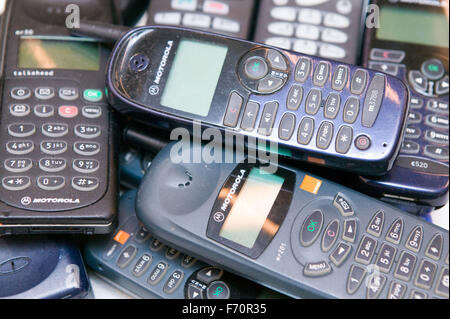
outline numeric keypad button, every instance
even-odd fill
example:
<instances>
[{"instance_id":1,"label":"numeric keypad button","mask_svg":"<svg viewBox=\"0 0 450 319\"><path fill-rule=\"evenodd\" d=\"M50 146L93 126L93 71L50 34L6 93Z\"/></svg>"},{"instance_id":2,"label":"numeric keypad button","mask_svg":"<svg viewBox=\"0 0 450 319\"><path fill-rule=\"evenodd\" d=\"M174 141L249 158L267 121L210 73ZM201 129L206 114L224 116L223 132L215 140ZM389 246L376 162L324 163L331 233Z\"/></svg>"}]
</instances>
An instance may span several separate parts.
<instances>
[{"instance_id":1,"label":"numeric keypad button","mask_svg":"<svg viewBox=\"0 0 450 319\"><path fill-rule=\"evenodd\" d=\"M62 137L68 134L69 130L68 125L66 124L44 124L42 127L42 132L44 136L56 138Z\"/></svg>"},{"instance_id":2,"label":"numeric keypad button","mask_svg":"<svg viewBox=\"0 0 450 319\"><path fill-rule=\"evenodd\" d=\"M6 177L2 179L2 184L4 188L10 191L21 191L26 189L31 186L31 180L29 177L25 176L16 176L12 177Z\"/></svg>"},{"instance_id":3,"label":"numeric keypad button","mask_svg":"<svg viewBox=\"0 0 450 319\"><path fill-rule=\"evenodd\" d=\"M400 243L402 237L403 229L404 224L402 219L398 217L393 223L389 229L387 234L386 236L386 240L396 245Z\"/></svg>"},{"instance_id":4,"label":"numeric keypad button","mask_svg":"<svg viewBox=\"0 0 450 319\"><path fill-rule=\"evenodd\" d=\"M360 101L358 98L354 97L349 97L346 102L345 107L344 105L343 117L344 121L349 124L353 124L356 120L359 114L360 106Z\"/></svg>"},{"instance_id":5,"label":"numeric keypad button","mask_svg":"<svg viewBox=\"0 0 450 319\"><path fill-rule=\"evenodd\" d=\"M438 233L439 234L435 234L428 245L428 246L425 252L426 256L437 261L441 258L443 243L443 238L442 234Z\"/></svg>"},{"instance_id":6,"label":"numeric keypad button","mask_svg":"<svg viewBox=\"0 0 450 319\"><path fill-rule=\"evenodd\" d=\"M339 14L333 13L327 13L324 17L323 24L327 27L344 29L349 27L350 25L350 19L345 16Z\"/></svg>"},{"instance_id":7,"label":"numeric keypad button","mask_svg":"<svg viewBox=\"0 0 450 319\"><path fill-rule=\"evenodd\" d=\"M83 124L75 126L74 130L75 134L76 135L81 138L91 139L99 137L101 134L101 130L99 126L93 125L86 125Z\"/></svg>"},{"instance_id":8,"label":"numeric keypad button","mask_svg":"<svg viewBox=\"0 0 450 319\"><path fill-rule=\"evenodd\" d=\"M147 280L148 283L153 286L159 283L162 279L166 273L168 269L168 264L164 262L160 261L151 272Z\"/></svg>"},{"instance_id":9,"label":"numeric keypad button","mask_svg":"<svg viewBox=\"0 0 450 319\"><path fill-rule=\"evenodd\" d=\"M377 237L380 237L383 230L384 220L384 211L378 211L372 218L367 227L366 231L370 234Z\"/></svg>"},{"instance_id":10,"label":"numeric keypad button","mask_svg":"<svg viewBox=\"0 0 450 319\"><path fill-rule=\"evenodd\" d=\"M331 93L328 97L325 104L324 110L324 114L325 118L331 119L335 119L340 109L341 102L340 95L335 93Z\"/></svg>"},{"instance_id":11,"label":"numeric keypad button","mask_svg":"<svg viewBox=\"0 0 450 319\"><path fill-rule=\"evenodd\" d=\"M4 166L6 170L12 173L22 173L26 172L31 169L33 165L33 161L30 159L8 159L4 161Z\"/></svg>"},{"instance_id":12,"label":"numeric keypad button","mask_svg":"<svg viewBox=\"0 0 450 319\"><path fill-rule=\"evenodd\" d=\"M352 265L349 274L347 281L347 292L351 295L355 293L361 285L364 279L366 272L366 271L365 267L361 267L357 265Z\"/></svg>"},{"instance_id":13,"label":"numeric keypad button","mask_svg":"<svg viewBox=\"0 0 450 319\"><path fill-rule=\"evenodd\" d=\"M165 254L165 257L170 260L175 260L173 259L177 258L180 253L179 251L173 248L169 247L168 247Z\"/></svg>"},{"instance_id":14,"label":"numeric keypad button","mask_svg":"<svg viewBox=\"0 0 450 319\"><path fill-rule=\"evenodd\" d=\"M387 299L403 299L403 298L405 295L407 289L406 285L396 282L392 282L389 289L387 297Z\"/></svg>"},{"instance_id":15,"label":"numeric keypad button","mask_svg":"<svg viewBox=\"0 0 450 319\"><path fill-rule=\"evenodd\" d=\"M377 244L377 241L367 236L364 236L361 241L357 252L355 258L356 261L363 264L368 265L370 264L375 252Z\"/></svg>"},{"instance_id":16,"label":"numeric keypad button","mask_svg":"<svg viewBox=\"0 0 450 319\"><path fill-rule=\"evenodd\" d=\"M348 67L344 66L338 66L334 72L334 74L332 80L332 89L338 91L342 91L345 87L346 86L348 81L349 71Z\"/></svg>"},{"instance_id":17,"label":"numeric keypad button","mask_svg":"<svg viewBox=\"0 0 450 319\"><path fill-rule=\"evenodd\" d=\"M166 282L164 286L163 291L168 294L172 294L180 285L183 279L184 275L184 273L178 270L177 270L170 275Z\"/></svg>"},{"instance_id":18,"label":"numeric keypad button","mask_svg":"<svg viewBox=\"0 0 450 319\"><path fill-rule=\"evenodd\" d=\"M153 258L150 254L145 253L139 258L133 268L132 273L135 277L141 277L148 269L149 268Z\"/></svg>"},{"instance_id":19,"label":"numeric keypad button","mask_svg":"<svg viewBox=\"0 0 450 319\"><path fill-rule=\"evenodd\" d=\"M441 272L437 282L435 290L436 294L445 298L449 298L449 270L448 268L444 268Z\"/></svg>"},{"instance_id":20,"label":"numeric keypad button","mask_svg":"<svg viewBox=\"0 0 450 319\"><path fill-rule=\"evenodd\" d=\"M367 71L360 69L358 69L353 76L351 84L351 93L357 95L361 95L364 91L367 85L368 79L368 75Z\"/></svg>"},{"instance_id":21,"label":"numeric keypad button","mask_svg":"<svg viewBox=\"0 0 450 319\"><path fill-rule=\"evenodd\" d=\"M426 260L422 260L414 282L416 286L427 290L431 288L432 287L436 271L436 267L437 268L435 264Z\"/></svg>"},{"instance_id":22,"label":"numeric keypad button","mask_svg":"<svg viewBox=\"0 0 450 319\"><path fill-rule=\"evenodd\" d=\"M345 154L349 151L352 144L353 138L353 131L352 127L343 125L340 129L337 135L336 142L336 151L341 154Z\"/></svg>"},{"instance_id":23,"label":"numeric keypad button","mask_svg":"<svg viewBox=\"0 0 450 319\"><path fill-rule=\"evenodd\" d=\"M406 247L412 251L417 253L420 250L423 238L423 227L421 226L416 226L411 232L409 236L405 245Z\"/></svg>"},{"instance_id":24,"label":"numeric keypad button","mask_svg":"<svg viewBox=\"0 0 450 319\"><path fill-rule=\"evenodd\" d=\"M419 291L416 290L412 290L410 294L410 299L428 299L428 295L426 293Z\"/></svg>"},{"instance_id":25,"label":"numeric keypad button","mask_svg":"<svg viewBox=\"0 0 450 319\"><path fill-rule=\"evenodd\" d=\"M80 142L76 142L74 145L74 149L75 153L76 153L83 156L92 156L98 154L100 151L100 144L98 143L90 143Z\"/></svg>"},{"instance_id":26,"label":"numeric keypad button","mask_svg":"<svg viewBox=\"0 0 450 319\"><path fill-rule=\"evenodd\" d=\"M316 115L321 105L322 101L322 93L321 91L316 89L312 89L309 93L306 100L305 108L307 114L312 115Z\"/></svg>"},{"instance_id":27,"label":"numeric keypad button","mask_svg":"<svg viewBox=\"0 0 450 319\"><path fill-rule=\"evenodd\" d=\"M59 155L65 153L67 150L67 142L61 141L43 141L40 146L41 152L42 152L49 155Z\"/></svg>"},{"instance_id":28,"label":"numeric keypad button","mask_svg":"<svg viewBox=\"0 0 450 319\"><path fill-rule=\"evenodd\" d=\"M181 266L185 268L189 268L193 266L197 261L198 260L193 257L185 254L182 258L181 262Z\"/></svg>"},{"instance_id":29,"label":"numeric keypad button","mask_svg":"<svg viewBox=\"0 0 450 319\"><path fill-rule=\"evenodd\" d=\"M330 73L330 65L326 62L320 62L316 67L313 77L313 84L316 86L323 87L328 80Z\"/></svg>"},{"instance_id":30,"label":"numeric keypad button","mask_svg":"<svg viewBox=\"0 0 450 319\"><path fill-rule=\"evenodd\" d=\"M87 174L93 173L97 171L99 169L100 165L99 161L95 160L88 160L78 159L73 161L73 169L80 173Z\"/></svg>"},{"instance_id":31,"label":"numeric keypad button","mask_svg":"<svg viewBox=\"0 0 450 319\"><path fill-rule=\"evenodd\" d=\"M431 142L436 143L448 145L449 143L449 134L447 133L437 131L433 130L427 130L425 134L425 139L426 139Z\"/></svg>"},{"instance_id":32,"label":"numeric keypad button","mask_svg":"<svg viewBox=\"0 0 450 319\"><path fill-rule=\"evenodd\" d=\"M410 105L411 109L421 109L423 106L424 100L421 98L415 97L411 97L410 100Z\"/></svg>"},{"instance_id":33,"label":"numeric keypad button","mask_svg":"<svg viewBox=\"0 0 450 319\"><path fill-rule=\"evenodd\" d=\"M418 143L410 141L404 141L402 145L401 151L406 154L418 154L420 150L420 146Z\"/></svg>"},{"instance_id":34,"label":"numeric keypad button","mask_svg":"<svg viewBox=\"0 0 450 319\"><path fill-rule=\"evenodd\" d=\"M386 244L383 244L379 252L378 257L376 263L376 265L382 272L389 273L395 260L396 252L396 248L393 247L385 243Z\"/></svg>"},{"instance_id":35,"label":"numeric keypad button","mask_svg":"<svg viewBox=\"0 0 450 319\"><path fill-rule=\"evenodd\" d=\"M29 88L25 87L15 87L17 88L13 88L10 92L10 94L13 99L20 100L25 100L31 97L31 91Z\"/></svg>"},{"instance_id":36,"label":"numeric keypad button","mask_svg":"<svg viewBox=\"0 0 450 319\"><path fill-rule=\"evenodd\" d=\"M12 124L8 126L8 132L10 136L22 138L32 136L36 131L36 129L34 124Z\"/></svg>"},{"instance_id":37,"label":"numeric keypad button","mask_svg":"<svg viewBox=\"0 0 450 319\"><path fill-rule=\"evenodd\" d=\"M422 132L421 132L420 128L419 128L412 126L407 126L405 132L405 138L412 139L416 139L420 138Z\"/></svg>"},{"instance_id":38,"label":"numeric keypad button","mask_svg":"<svg viewBox=\"0 0 450 319\"><path fill-rule=\"evenodd\" d=\"M425 120L425 123L430 126L438 128L448 129L449 125L449 121L448 117L446 117L438 115L428 115Z\"/></svg>"},{"instance_id":39,"label":"numeric keypad button","mask_svg":"<svg viewBox=\"0 0 450 319\"><path fill-rule=\"evenodd\" d=\"M297 111L302 101L303 97L303 89L302 87L298 85L294 85L290 90L288 96L286 104L287 105L287 109L293 111Z\"/></svg>"},{"instance_id":40,"label":"numeric keypad button","mask_svg":"<svg viewBox=\"0 0 450 319\"><path fill-rule=\"evenodd\" d=\"M417 258L413 255L405 251L403 251L398 262L397 267L394 274L395 277L401 280L408 281L410 280L414 271L415 266Z\"/></svg>"},{"instance_id":41,"label":"numeric keypad button","mask_svg":"<svg viewBox=\"0 0 450 319\"><path fill-rule=\"evenodd\" d=\"M424 153L429 156L435 159L442 160L448 160L449 158L449 149L447 148L437 146L433 145L427 145L426 147L425 145Z\"/></svg>"},{"instance_id":42,"label":"numeric keypad button","mask_svg":"<svg viewBox=\"0 0 450 319\"><path fill-rule=\"evenodd\" d=\"M6 148L8 153L15 155L25 155L31 153L34 149L34 143L31 141L11 141L6 144Z\"/></svg>"},{"instance_id":43,"label":"numeric keypad button","mask_svg":"<svg viewBox=\"0 0 450 319\"><path fill-rule=\"evenodd\" d=\"M377 299L380 295L383 289L386 282L386 278L384 276L374 273L369 278L368 284L367 285L366 298L369 299Z\"/></svg>"},{"instance_id":44,"label":"numeric keypad button","mask_svg":"<svg viewBox=\"0 0 450 319\"><path fill-rule=\"evenodd\" d=\"M430 100L427 104L427 110L434 112L442 113L447 114L449 113L449 102L443 101L434 100Z\"/></svg>"},{"instance_id":45,"label":"numeric keypad button","mask_svg":"<svg viewBox=\"0 0 450 319\"><path fill-rule=\"evenodd\" d=\"M30 114L31 110L29 105L25 104L12 104L9 109L10 110L10 114L16 117L24 117Z\"/></svg>"},{"instance_id":46,"label":"numeric keypad button","mask_svg":"<svg viewBox=\"0 0 450 319\"><path fill-rule=\"evenodd\" d=\"M34 114L39 117L42 118L50 117L54 115L54 107L50 105L38 105L34 107Z\"/></svg>"},{"instance_id":47,"label":"numeric keypad button","mask_svg":"<svg viewBox=\"0 0 450 319\"><path fill-rule=\"evenodd\" d=\"M408 124L418 124L422 122L422 116L421 114L417 112L412 112L411 110L408 115Z\"/></svg>"},{"instance_id":48,"label":"numeric keypad button","mask_svg":"<svg viewBox=\"0 0 450 319\"><path fill-rule=\"evenodd\" d=\"M37 179L37 183L38 187L44 190L51 191L55 191L60 189L64 187L65 183L65 178L61 176L42 176Z\"/></svg>"},{"instance_id":49,"label":"numeric keypad button","mask_svg":"<svg viewBox=\"0 0 450 319\"><path fill-rule=\"evenodd\" d=\"M314 121L312 118L304 117L299 127L298 134L298 143L304 145L308 145L310 142L312 138L314 131L314 125L315 127Z\"/></svg>"},{"instance_id":50,"label":"numeric keypad button","mask_svg":"<svg viewBox=\"0 0 450 319\"><path fill-rule=\"evenodd\" d=\"M99 181L97 178L89 177L74 177L72 180L72 187L77 190L84 192L87 192L92 191L98 188L99 186Z\"/></svg>"},{"instance_id":51,"label":"numeric keypad button","mask_svg":"<svg viewBox=\"0 0 450 319\"><path fill-rule=\"evenodd\" d=\"M332 123L330 122L324 121L319 128L317 135L317 139L316 143L317 147L324 150L328 149L330 145L334 135L334 127Z\"/></svg>"},{"instance_id":52,"label":"numeric keypad button","mask_svg":"<svg viewBox=\"0 0 450 319\"><path fill-rule=\"evenodd\" d=\"M66 167L66 161L65 159L57 158L44 158L39 160L39 168L43 171L47 172L52 173L63 171Z\"/></svg>"},{"instance_id":53,"label":"numeric keypad button","mask_svg":"<svg viewBox=\"0 0 450 319\"><path fill-rule=\"evenodd\" d=\"M298 82L303 83L309 78L311 71L311 61L309 58L303 57L302 59L301 57L297 63L295 71L295 81Z\"/></svg>"}]
</instances>

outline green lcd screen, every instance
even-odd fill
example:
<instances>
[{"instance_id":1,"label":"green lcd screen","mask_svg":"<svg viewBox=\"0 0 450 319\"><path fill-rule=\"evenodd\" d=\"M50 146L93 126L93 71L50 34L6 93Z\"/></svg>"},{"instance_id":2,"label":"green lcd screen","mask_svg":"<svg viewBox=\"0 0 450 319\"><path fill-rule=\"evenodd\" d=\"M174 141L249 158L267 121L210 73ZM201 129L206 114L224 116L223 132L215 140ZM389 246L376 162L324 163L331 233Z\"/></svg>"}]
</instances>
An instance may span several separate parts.
<instances>
[{"instance_id":1,"label":"green lcd screen","mask_svg":"<svg viewBox=\"0 0 450 319\"><path fill-rule=\"evenodd\" d=\"M449 48L449 17L443 13L433 12L420 9L399 8L387 6L382 8L380 12L380 27L376 33L377 39L390 41L411 43L415 44Z\"/></svg>"},{"instance_id":2,"label":"green lcd screen","mask_svg":"<svg viewBox=\"0 0 450 319\"><path fill-rule=\"evenodd\" d=\"M21 37L18 58L18 68L58 69L75 70L98 71L100 67L100 48L98 43L90 40L83 39L75 40L71 38L32 37Z\"/></svg>"},{"instance_id":3,"label":"green lcd screen","mask_svg":"<svg viewBox=\"0 0 450 319\"><path fill-rule=\"evenodd\" d=\"M224 238L228 239L245 247L252 248L257 239L276 200L284 182L284 178L276 175L265 172L258 168L253 168L249 175L221 228L219 235Z\"/></svg>"},{"instance_id":4,"label":"green lcd screen","mask_svg":"<svg viewBox=\"0 0 450 319\"><path fill-rule=\"evenodd\" d=\"M226 46L211 44L199 41L186 40L182 40L179 45L161 99L161 105L177 110L205 117L208 115L214 95L228 50Z\"/></svg>"}]
</instances>

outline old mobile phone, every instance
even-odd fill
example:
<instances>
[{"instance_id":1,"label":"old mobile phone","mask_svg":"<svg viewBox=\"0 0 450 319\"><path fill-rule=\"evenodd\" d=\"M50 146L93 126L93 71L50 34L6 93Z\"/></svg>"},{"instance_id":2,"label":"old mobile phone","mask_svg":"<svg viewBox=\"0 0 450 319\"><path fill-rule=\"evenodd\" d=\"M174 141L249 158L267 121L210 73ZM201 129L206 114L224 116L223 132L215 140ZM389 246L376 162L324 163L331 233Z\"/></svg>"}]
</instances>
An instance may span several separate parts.
<instances>
[{"instance_id":1,"label":"old mobile phone","mask_svg":"<svg viewBox=\"0 0 450 319\"><path fill-rule=\"evenodd\" d=\"M254 41L307 54L340 61L351 64L358 64L361 50L362 38L364 31L364 19L368 0L339 0L335 1L321 0L261 0Z\"/></svg>"},{"instance_id":2,"label":"old mobile phone","mask_svg":"<svg viewBox=\"0 0 450 319\"><path fill-rule=\"evenodd\" d=\"M2 148L0 159L0 234L19 234L57 232L94 234L111 232L115 227L117 187L115 121L104 96L104 71L110 51L91 39L71 37L64 25L58 26L65 2L53 2L52 6L39 6L39 1L7 1L11 6L9 17L8 45L6 49L0 129L0 144ZM87 5L84 1L80 7L80 15L94 16L101 21L109 21L113 18L104 1L95 1Z\"/></svg>"},{"instance_id":3,"label":"old mobile phone","mask_svg":"<svg viewBox=\"0 0 450 319\"><path fill-rule=\"evenodd\" d=\"M152 0L149 5L147 25L165 25L180 26L218 33L245 39L250 39L253 23L253 16L255 4L255 0L228 0L224 1L220 0Z\"/></svg>"},{"instance_id":4,"label":"old mobile phone","mask_svg":"<svg viewBox=\"0 0 450 319\"><path fill-rule=\"evenodd\" d=\"M37 236L29 237L20 236L16 237L0 237L0 298L29 299L53 299L84 298L89 297L90 285L79 249L72 243L60 239Z\"/></svg>"},{"instance_id":5,"label":"old mobile phone","mask_svg":"<svg viewBox=\"0 0 450 319\"><path fill-rule=\"evenodd\" d=\"M449 41L448 1L422 2L418 4L378 0L373 2L380 7L380 29L367 29L364 56L364 66L396 76L408 84L411 94L410 111L402 149L393 169L386 175L376 179L364 177L360 179L368 193L380 197L410 201L438 208L448 203L449 192Z\"/></svg>"},{"instance_id":6,"label":"old mobile phone","mask_svg":"<svg viewBox=\"0 0 450 319\"><path fill-rule=\"evenodd\" d=\"M211 299L244 299L267 298L286 298L286 297L262 286L248 280L224 271L220 268L213 267L184 253L166 245L150 234L146 228L136 218L135 211L136 189L125 193L121 199L119 207L119 226L112 236L96 238L85 245L84 254L87 264L101 276L142 298Z\"/></svg>"},{"instance_id":7,"label":"old mobile phone","mask_svg":"<svg viewBox=\"0 0 450 319\"><path fill-rule=\"evenodd\" d=\"M317 58L237 39L204 32L171 27L141 27L128 32L118 41L112 55L107 73L108 98L114 108L140 122L152 125L164 124L166 129L179 126L192 127L194 121L200 121L202 128L215 128L222 132L232 131L233 135L278 143L280 148L288 149L291 157L336 168L372 175L384 174L391 168L398 152L408 110L408 92L402 82L394 77L354 66Z\"/></svg>"},{"instance_id":8,"label":"old mobile phone","mask_svg":"<svg viewBox=\"0 0 450 319\"><path fill-rule=\"evenodd\" d=\"M138 191L136 205L137 218L156 236L176 248L184 248L187 253L213 264L220 262L224 268L295 298L304 290L319 297L342 298L413 298L448 297L448 258L449 242L448 231L372 198L327 180L281 164L275 172L267 170L267 164L250 157L239 163L225 163L226 151L221 153L222 163L192 162L193 154L204 150L200 144L182 144L191 156L191 161L175 162L171 156L172 148L176 144L172 142L155 157Z\"/></svg>"}]
</instances>

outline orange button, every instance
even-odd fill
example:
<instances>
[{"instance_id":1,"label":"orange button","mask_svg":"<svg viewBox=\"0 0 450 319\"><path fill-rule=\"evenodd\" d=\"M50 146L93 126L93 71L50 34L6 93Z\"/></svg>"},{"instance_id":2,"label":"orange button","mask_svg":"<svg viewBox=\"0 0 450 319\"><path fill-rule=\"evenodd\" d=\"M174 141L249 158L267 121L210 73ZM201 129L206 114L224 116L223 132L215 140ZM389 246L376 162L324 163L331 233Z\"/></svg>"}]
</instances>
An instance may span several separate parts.
<instances>
[{"instance_id":1,"label":"orange button","mask_svg":"<svg viewBox=\"0 0 450 319\"><path fill-rule=\"evenodd\" d=\"M127 242L130 236L127 232L120 230L119 231L114 238L114 240L118 242L123 245L124 244Z\"/></svg>"},{"instance_id":2,"label":"orange button","mask_svg":"<svg viewBox=\"0 0 450 319\"><path fill-rule=\"evenodd\" d=\"M300 185L300 189L301 189L314 194L317 194L322 184L322 181L320 180L307 175L306 175L303 180L302 184Z\"/></svg>"}]
</instances>

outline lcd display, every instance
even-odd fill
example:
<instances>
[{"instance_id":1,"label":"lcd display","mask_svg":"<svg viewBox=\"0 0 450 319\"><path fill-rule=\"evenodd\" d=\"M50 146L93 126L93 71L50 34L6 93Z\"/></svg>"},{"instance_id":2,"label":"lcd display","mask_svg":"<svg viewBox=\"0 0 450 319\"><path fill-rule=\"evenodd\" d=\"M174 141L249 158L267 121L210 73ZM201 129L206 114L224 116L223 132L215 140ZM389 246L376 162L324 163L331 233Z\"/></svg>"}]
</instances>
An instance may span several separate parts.
<instances>
[{"instance_id":1,"label":"lcd display","mask_svg":"<svg viewBox=\"0 0 450 319\"><path fill-rule=\"evenodd\" d=\"M22 37L20 41L18 60L18 67L23 68L79 70L94 71L98 71L100 67L100 48L98 43L90 40L83 39L75 40L72 38L33 37Z\"/></svg>"},{"instance_id":2,"label":"lcd display","mask_svg":"<svg viewBox=\"0 0 450 319\"><path fill-rule=\"evenodd\" d=\"M449 16L443 13L433 12L420 9L415 9L392 7L388 6L382 8L380 12L380 27L376 33L377 39L390 41L411 43L415 44L449 48Z\"/></svg>"},{"instance_id":3,"label":"lcd display","mask_svg":"<svg viewBox=\"0 0 450 319\"><path fill-rule=\"evenodd\" d=\"M177 110L205 117L208 115L223 66L228 50L226 46L219 45L198 41L186 40L182 40L179 45L161 99L161 105Z\"/></svg>"},{"instance_id":4,"label":"lcd display","mask_svg":"<svg viewBox=\"0 0 450 319\"><path fill-rule=\"evenodd\" d=\"M219 235L222 237L248 248L252 248L259 235L281 189L285 179L277 175L267 173L258 168L253 168L248 177L222 226Z\"/></svg>"}]
</instances>

